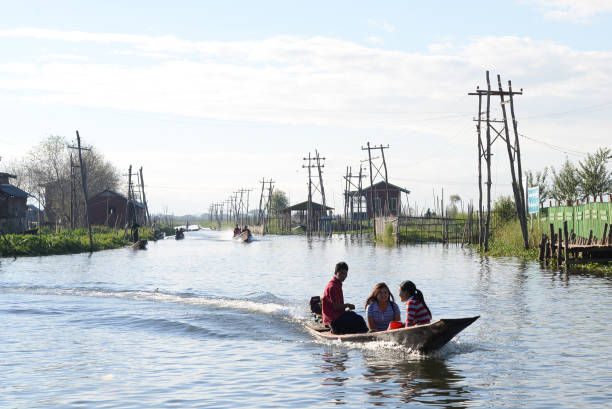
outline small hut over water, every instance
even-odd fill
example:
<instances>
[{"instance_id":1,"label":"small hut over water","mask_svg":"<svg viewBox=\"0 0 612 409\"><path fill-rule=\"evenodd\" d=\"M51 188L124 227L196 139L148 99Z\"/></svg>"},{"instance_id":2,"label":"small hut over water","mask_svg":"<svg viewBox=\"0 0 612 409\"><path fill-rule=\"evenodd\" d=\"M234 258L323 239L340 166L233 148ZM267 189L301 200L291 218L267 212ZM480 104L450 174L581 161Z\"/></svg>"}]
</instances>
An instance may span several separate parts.
<instances>
[{"instance_id":1,"label":"small hut over water","mask_svg":"<svg viewBox=\"0 0 612 409\"><path fill-rule=\"evenodd\" d=\"M282 212L283 216L283 230L291 230L293 223L306 229L308 208L308 200L285 208ZM323 205L315 202L311 202L312 208L312 217L314 222L313 226L316 230L320 220L325 217L330 218L328 211L333 211L333 208L328 206L323 207Z\"/></svg>"},{"instance_id":2,"label":"small hut over water","mask_svg":"<svg viewBox=\"0 0 612 409\"><path fill-rule=\"evenodd\" d=\"M398 216L401 211L401 192L407 195L411 192L404 188L382 181L371 186L365 187L361 189L361 197L365 198L368 219L374 216L386 216L387 208L387 197L388 199L388 208L389 212L388 216ZM357 198L360 192L354 191L350 191L347 195ZM351 200L350 207L351 205L350 213L354 215L357 210Z\"/></svg>"}]
</instances>

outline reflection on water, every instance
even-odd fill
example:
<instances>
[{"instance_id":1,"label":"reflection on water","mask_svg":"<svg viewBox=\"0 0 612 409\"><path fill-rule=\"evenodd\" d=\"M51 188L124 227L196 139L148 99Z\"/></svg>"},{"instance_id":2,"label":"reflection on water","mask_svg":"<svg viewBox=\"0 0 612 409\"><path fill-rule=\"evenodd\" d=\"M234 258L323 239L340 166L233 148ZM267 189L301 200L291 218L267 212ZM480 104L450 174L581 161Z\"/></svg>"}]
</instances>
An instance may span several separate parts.
<instances>
[{"instance_id":1,"label":"reflection on water","mask_svg":"<svg viewBox=\"0 0 612 409\"><path fill-rule=\"evenodd\" d=\"M382 351L368 351L364 356L366 364L366 369L363 376L371 383L367 388L367 392L373 403L381 403L395 395L404 403L419 402L426 404L434 403L438 405L443 404L445 408L462 407L461 403L469 400L469 393L461 383L464 378L456 371L450 370L442 358L416 356L411 359L406 357L404 353L397 352L389 353L381 353Z\"/></svg>"},{"instance_id":2,"label":"reflection on water","mask_svg":"<svg viewBox=\"0 0 612 409\"><path fill-rule=\"evenodd\" d=\"M465 377L457 370L451 370L445 362L446 357L434 357L411 353L398 349L364 349L357 352L363 360L363 367L359 370L361 381L359 387L364 395L367 404L375 406L384 406L391 401L407 403L419 403L427 405L435 405L447 408L465 407L465 402L471 401L470 392L464 384ZM341 405L352 402L349 395L354 393L352 387L352 357L350 351L337 346L331 347L327 346L321 353L314 354L316 366L322 376L320 385L325 388L330 403Z\"/></svg>"},{"instance_id":3,"label":"reflection on water","mask_svg":"<svg viewBox=\"0 0 612 409\"><path fill-rule=\"evenodd\" d=\"M0 260L0 374L0 407L54 406L125 407L306 408L336 407L510 407L604 407L611 399L612 370L607 359L612 353L609 312L612 308L612 279L553 271L535 262L485 258L470 250L451 246L425 245L385 248L356 237L311 238L267 236L248 244L233 241L230 232L201 231L188 233L184 241L166 240L151 244L146 252L121 249L88 254ZM346 301L354 303L363 315L363 304L375 283L384 281L394 288L403 280L411 278L424 293L435 319L481 315L480 319L438 352L430 355L415 355L396 346L335 344L315 341L303 328L310 296L320 294L332 275L333 265L342 259L350 263L349 279L343 287Z\"/></svg>"},{"instance_id":4,"label":"reflection on water","mask_svg":"<svg viewBox=\"0 0 612 409\"><path fill-rule=\"evenodd\" d=\"M331 350L326 348L320 355L321 363L319 367L320 372L323 376L321 384L326 390L326 394L329 398L327 402L340 405L347 403L347 389L345 383L350 379L346 372L349 359L349 355L345 350L333 349Z\"/></svg>"}]
</instances>

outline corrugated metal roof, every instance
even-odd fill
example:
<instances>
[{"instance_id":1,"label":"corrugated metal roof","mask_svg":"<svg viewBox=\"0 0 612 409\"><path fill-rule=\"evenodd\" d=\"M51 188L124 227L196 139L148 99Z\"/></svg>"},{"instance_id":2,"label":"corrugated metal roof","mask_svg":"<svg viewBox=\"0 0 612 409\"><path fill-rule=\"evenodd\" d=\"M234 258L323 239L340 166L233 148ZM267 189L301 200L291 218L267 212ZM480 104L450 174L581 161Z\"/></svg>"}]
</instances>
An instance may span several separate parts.
<instances>
[{"instance_id":1,"label":"corrugated metal roof","mask_svg":"<svg viewBox=\"0 0 612 409\"><path fill-rule=\"evenodd\" d=\"M308 209L308 201L306 201L291 206L284 209L283 208L283 212L293 211L306 210ZM323 209L323 205L315 202L312 202L312 209L315 210L320 211ZM326 206L327 211L328 210L333 210L333 208L328 206Z\"/></svg>"},{"instance_id":2,"label":"corrugated metal roof","mask_svg":"<svg viewBox=\"0 0 612 409\"><path fill-rule=\"evenodd\" d=\"M93 200L95 198L99 197L116 196L122 198L122 199L127 201L128 200L126 196L120 193L110 189L105 189L105 190L95 195L89 199L89 201ZM136 207L145 208L144 204L141 203L137 201L133 202Z\"/></svg>"},{"instance_id":3,"label":"corrugated metal roof","mask_svg":"<svg viewBox=\"0 0 612 409\"><path fill-rule=\"evenodd\" d=\"M389 184L387 185L389 190L398 190L407 194L410 194L410 191L404 188L395 185L391 183L387 183ZM373 185L373 189L377 191L384 191L386 190L384 181L379 181L381 182L378 182ZM364 193L371 190L372 186L367 185L369 186L366 186L362 187L362 193ZM351 195L358 193L358 191L349 191L348 194Z\"/></svg>"},{"instance_id":4,"label":"corrugated metal roof","mask_svg":"<svg viewBox=\"0 0 612 409\"><path fill-rule=\"evenodd\" d=\"M11 196L20 197L26 197L26 199L29 195L28 193L22 190L11 184L0 184L0 191Z\"/></svg>"}]
</instances>

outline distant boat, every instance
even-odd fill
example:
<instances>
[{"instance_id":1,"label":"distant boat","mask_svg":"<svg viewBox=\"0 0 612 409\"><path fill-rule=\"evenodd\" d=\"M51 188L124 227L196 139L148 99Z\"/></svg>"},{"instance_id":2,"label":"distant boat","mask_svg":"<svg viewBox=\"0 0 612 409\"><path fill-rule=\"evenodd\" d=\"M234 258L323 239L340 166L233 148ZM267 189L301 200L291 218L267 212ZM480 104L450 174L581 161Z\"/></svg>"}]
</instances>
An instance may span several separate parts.
<instances>
[{"instance_id":1,"label":"distant boat","mask_svg":"<svg viewBox=\"0 0 612 409\"><path fill-rule=\"evenodd\" d=\"M235 240L239 240L243 242L248 242L252 241L253 236L249 230L247 230L236 234L235 233L233 237Z\"/></svg>"},{"instance_id":2,"label":"distant boat","mask_svg":"<svg viewBox=\"0 0 612 409\"><path fill-rule=\"evenodd\" d=\"M184 232L181 230L177 230L175 234L175 239L177 240L184 239Z\"/></svg>"},{"instance_id":3,"label":"distant boat","mask_svg":"<svg viewBox=\"0 0 612 409\"><path fill-rule=\"evenodd\" d=\"M132 248L134 249L138 249L145 250L148 243L148 241L147 240L139 240L132 244Z\"/></svg>"}]
</instances>

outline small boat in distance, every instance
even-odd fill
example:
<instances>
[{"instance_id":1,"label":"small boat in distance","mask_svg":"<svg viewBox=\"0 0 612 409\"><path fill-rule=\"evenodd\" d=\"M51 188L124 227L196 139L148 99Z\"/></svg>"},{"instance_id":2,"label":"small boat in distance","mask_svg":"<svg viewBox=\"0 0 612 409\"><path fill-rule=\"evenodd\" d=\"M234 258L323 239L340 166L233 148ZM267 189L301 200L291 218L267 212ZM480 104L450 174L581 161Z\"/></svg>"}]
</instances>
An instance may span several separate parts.
<instances>
[{"instance_id":1,"label":"small boat in distance","mask_svg":"<svg viewBox=\"0 0 612 409\"><path fill-rule=\"evenodd\" d=\"M184 239L184 233L182 227L181 229L177 229L175 233L175 239L177 240Z\"/></svg>"},{"instance_id":2,"label":"small boat in distance","mask_svg":"<svg viewBox=\"0 0 612 409\"><path fill-rule=\"evenodd\" d=\"M132 248L134 249L138 249L145 250L148 243L148 241L146 240L138 240L132 244Z\"/></svg>"},{"instance_id":3,"label":"small boat in distance","mask_svg":"<svg viewBox=\"0 0 612 409\"><path fill-rule=\"evenodd\" d=\"M248 242L252 241L252 237L253 237L250 231L248 230L238 233L234 234L233 239L242 241L243 242Z\"/></svg>"}]
</instances>

